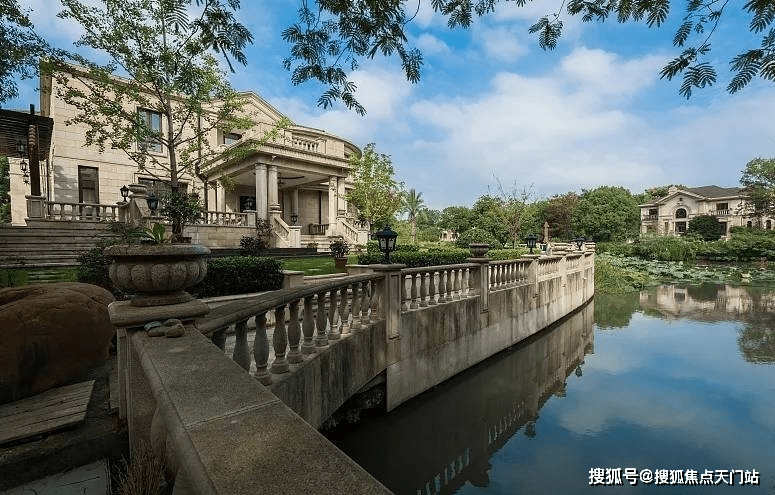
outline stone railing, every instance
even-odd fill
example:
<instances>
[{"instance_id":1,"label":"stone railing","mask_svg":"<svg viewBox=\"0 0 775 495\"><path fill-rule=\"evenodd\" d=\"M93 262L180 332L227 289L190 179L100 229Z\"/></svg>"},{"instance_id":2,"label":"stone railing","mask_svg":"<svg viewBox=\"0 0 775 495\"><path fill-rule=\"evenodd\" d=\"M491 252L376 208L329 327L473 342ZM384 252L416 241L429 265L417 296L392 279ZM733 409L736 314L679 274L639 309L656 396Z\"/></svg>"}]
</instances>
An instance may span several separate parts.
<instances>
[{"instance_id":1,"label":"stone railing","mask_svg":"<svg viewBox=\"0 0 775 495\"><path fill-rule=\"evenodd\" d=\"M214 211L203 211L201 219L201 223L205 225L239 226L250 226L248 213Z\"/></svg>"},{"instance_id":2,"label":"stone railing","mask_svg":"<svg viewBox=\"0 0 775 495\"><path fill-rule=\"evenodd\" d=\"M103 222L118 221L120 205L63 202L45 201L45 219L56 221L76 221Z\"/></svg>"},{"instance_id":3,"label":"stone railing","mask_svg":"<svg viewBox=\"0 0 775 495\"><path fill-rule=\"evenodd\" d=\"M562 259L555 257L550 257L548 258L542 258L538 260L537 273L539 279L551 276L559 272Z\"/></svg>"},{"instance_id":4,"label":"stone railing","mask_svg":"<svg viewBox=\"0 0 775 495\"><path fill-rule=\"evenodd\" d=\"M722 210L712 210L708 213L714 216L728 216L732 214L730 209L724 209Z\"/></svg>"},{"instance_id":5,"label":"stone railing","mask_svg":"<svg viewBox=\"0 0 775 495\"><path fill-rule=\"evenodd\" d=\"M265 385L273 384L273 376L289 372L289 364L303 363L305 356L318 352L329 345L329 341L338 340L341 336L379 319L379 282L385 275L366 274L340 278L314 285L276 291L270 295L246 301L239 301L218 307L196 323L197 329L210 338L221 350L225 350L226 331L233 327L236 340L232 358L245 370L251 370L251 358L247 338L248 320L255 319L255 334L252 357L256 370L256 378ZM268 323L274 325L271 342L274 359L269 363L270 345L267 329Z\"/></svg>"},{"instance_id":6,"label":"stone railing","mask_svg":"<svg viewBox=\"0 0 775 495\"><path fill-rule=\"evenodd\" d=\"M652 215L648 214L646 215L642 215L642 221L655 221L659 219L659 215Z\"/></svg>"},{"instance_id":7,"label":"stone railing","mask_svg":"<svg viewBox=\"0 0 775 495\"><path fill-rule=\"evenodd\" d=\"M516 286L527 282L529 278L529 271L532 261L528 259L511 260L491 261L489 264L489 289L493 291Z\"/></svg>"},{"instance_id":8,"label":"stone railing","mask_svg":"<svg viewBox=\"0 0 775 495\"><path fill-rule=\"evenodd\" d=\"M477 285L470 285L475 282L471 275L471 270L478 269L480 265L474 264L458 264L402 269L401 274L403 281L401 299L401 309L405 311L444 303L469 297L477 293Z\"/></svg>"},{"instance_id":9,"label":"stone railing","mask_svg":"<svg viewBox=\"0 0 775 495\"><path fill-rule=\"evenodd\" d=\"M329 225L327 224L309 224L309 235L326 235L327 230Z\"/></svg>"},{"instance_id":10,"label":"stone railing","mask_svg":"<svg viewBox=\"0 0 775 495\"><path fill-rule=\"evenodd\" d=\"M338 220L339 232L350 245L358 244L359 242L358 230L354 227L344 218L339 218Z\"/></svg>"}]
</instances>

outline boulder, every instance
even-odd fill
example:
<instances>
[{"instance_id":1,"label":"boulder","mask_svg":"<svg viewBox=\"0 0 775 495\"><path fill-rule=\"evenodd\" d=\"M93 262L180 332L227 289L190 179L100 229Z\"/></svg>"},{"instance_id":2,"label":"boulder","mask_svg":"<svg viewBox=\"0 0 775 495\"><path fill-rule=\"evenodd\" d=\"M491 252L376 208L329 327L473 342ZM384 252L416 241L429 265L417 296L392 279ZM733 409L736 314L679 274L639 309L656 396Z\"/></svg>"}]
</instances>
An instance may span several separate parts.
<instances>
[{"instance_id":1,"label":"boulder","mask_svg":"<svg viewBox=\"0 0 775 495\"><path fill-rule=\"evenodd\" d=\"M114 299L110 292L97 286L83 283L52 283L0 289L0 404L40 393L53 387L84 380L90 369L104 362L108 357L111 343L115 330L109 320L107 307Z\"/></svg>"}]
</instances>

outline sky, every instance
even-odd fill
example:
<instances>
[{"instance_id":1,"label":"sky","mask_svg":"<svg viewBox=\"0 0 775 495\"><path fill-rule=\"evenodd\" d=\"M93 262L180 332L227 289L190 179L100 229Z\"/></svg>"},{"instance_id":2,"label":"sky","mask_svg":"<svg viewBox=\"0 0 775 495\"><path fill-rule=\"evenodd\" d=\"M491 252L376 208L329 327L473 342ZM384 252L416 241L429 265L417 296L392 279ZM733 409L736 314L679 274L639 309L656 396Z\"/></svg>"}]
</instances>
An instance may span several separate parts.
<instances>
[{"instance_id":1,"label":"sky","mask_svg":"<svg viewBox=\"0 0 775 495\"><path fill-rule=\"evenodd\" d=\"M669 185L738 187L741 172L751 158L775 156L775 123L768 111L775 106L775 83L757 80L733 96L724 90L732 75L727 66L733 55L760 45L760 36L751 34L740 2L730 2L729 11L711 39L713 51L707 60L715 65L720 77L713 87L695 90L689 101L678 94L680 79L660 80L659 70L682 50L671 45L676 28L683 16L684 2L674 2L665 26L651 29L640 23L581 23L579 19L563 15L564 29L556 50L544 52L528 29L541 16L554 12L561 3L536 0L520 8L513 2L498 2L495 13L475 20L470 30L449 29L443 16L433 12L429 0L410 1L406 10L420 9L406 29L410 44L422 50L424 62L419 83L407 83L397 57L362 60L359 70L350 75L359 87L356 96L368 113L363 117L339 104L324 110L316 104L325 87L312 81L295 87L282 64L291 47L281 39L281 31L295 21L299 0L243 0L238 16L255 37L245 66L238 66L230 81L236 89L256 92L299 125L322 129L363 147L375 142L377 151L390 155L399 181L421 193L427 207L437 209L455 205L471 206L481 195L528 191L535 200L605 185L622 186L637 194L650 186ZM71 48L81 32L77 24L54 17L61 8L56 0L25 0L36 29L60 47ZM20 96L3 107L25 109L39 100L36 80L19 81Z\"/></svg>"}]
</instances>

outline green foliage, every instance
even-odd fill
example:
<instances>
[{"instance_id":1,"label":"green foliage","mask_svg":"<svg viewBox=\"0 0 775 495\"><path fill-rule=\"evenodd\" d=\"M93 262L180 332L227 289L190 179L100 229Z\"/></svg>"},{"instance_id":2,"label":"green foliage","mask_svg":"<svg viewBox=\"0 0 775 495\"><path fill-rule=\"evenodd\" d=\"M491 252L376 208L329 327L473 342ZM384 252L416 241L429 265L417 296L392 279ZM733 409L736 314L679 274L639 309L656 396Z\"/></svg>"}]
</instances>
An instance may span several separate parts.
<instances>
[{"instance_id":1,"label":"green foliage","mask_svg":"<svg viewBox=\"0 0 775 495\"><path fill-rule=\"evenodd\" d=\"M299 21L282 32L283 39L291 45L289 56L283 60L284 67L291 72L291 80L295 85L315 79L327 88L317 102L326 109L339 99L349 108L361 114L366 112L355 97L355 84L349 79L348 72L359 68L361 58L372 58L376 55L397 56L408 80L413 83L418 82L423 61L421 52L411 45L405 29L416 14L414 4L396 1L358 3L317 0L313 2L303 2L298 12ZM671 41L680 53L661 70L661 77L669 80L683 74L679 93L689 98L693 89L713 85L716 81L716 69L707 59L719 64L711 53L711 39L722 30L724 18L738 19L738 12L728 13L727 9L738 4L713 0L688 0L681 2L667 0L617 1L608 2L581 0L571 0L563 4L564 9L548 12L531 25L527 31L536 36L539 48L552 51L557 45L564 26L563 17L574 16L585 22L604 22L611 16L620 23L641 22L650 28L659 28L667 22L671 7L676 11L685 11ZM760 0L751 0L742 6L745 15L750 17L749 32L761 35L761 44L739 52L729 63L734 76L726 89L731 93L739 91L756 76L771 81L775 80L775 33L770 27L775 17L771 2ZM435 12L446 18L449 28L470 28L475 17L494 13L500 0L459 1L455 0L434 0L430 3ZM528 3L524 0L512 2L521 7ZM749 39L739 33L738 39Z\"/></svg>"},{"instance_id":2,"label":"green foliage","mask_svg":"<svg viewBox=\"0 0 775 495\"><path fill-rule=\"evenodd\" d=\"M10 165L7 157L0 156L0 224L6 224L11 222L10 182ZM1 75L0 80L2 80Z\"/></svg>"},{"instance_id":3,"label":"green foliage","mask_svg":"<svg viewBox=\"0 0 775 495\"><path fill-rule=\"evenodd\" d=\"M187 194L174 190L165 193L161 196L160 201L159 213L169 221L172 225L172 242L179 241L182 236L183 228L187 225L195 222L201 215L202 207L198 193L190 193Z\"/></svg>"},{"instance_id":4,"label":"green foliage","mask_svg":"<svg viewBox=\"0 0 775 495\"><path fill-rule=\"evenodd\" d=\"M544 221L548 222L550 227L550 238L554 240L571 240L575 235L572 225L573 212L579 200L579 196L574 192L569 192L561 195L556 195L543 202L538 204L541 227L537 228L533 227L537 233L542 227Z\"/></svg>"},{"instance_id":5,"label":"green foliage","mask_svg":"<svg viewBox=\"0 0 775 495\"><path fill-rule=\"evenodd\" d=\"M403 194L403 206L401 207L401 211L408 214L408 219L411 226L411 238L413 243L416 242L417 228L417 218L424 206L424 201L422 198L422 193L417 193L414 188Z\"/></svg>"},{"instance_id":6,"label":"green foliage","mask_svg":"<svg viewBox=\"0 0 775 495\"><path fill-rule=\"evenodd\" d=\"M404 264L408 267L434 266L441 265L465 263L470 255L469 249L430 249L426 251L420 251L404 250L393 252L390 257L392 263ZM358 264L378 264L383 262L384 256L380 253L367 253L358 257Z\"/></svg>"},{"instance_id":7,"label":"green foliage","mask_svg":"<svg viewBox=\"0 0 775 495\"><path fill-rule=\"evenodd\" d=\"M358 209L362 218L368 220L371 225L382 225L390 220L395 213L400 209L403 201L403 184L396 181L394 177L394 169L389 155L378 153L374 143L368 143L364 149L361 157L353 155L350 159L351 172L353 179L353 186L344 197Z\"/></svg>"},{"instance_id":8,"label":"green foliage","mask_svg":"<svg viewBox=\"0 0 775 495\"><path fill-rule=\"evenodd\" d=\"M145 233L147 237L143 240L150 240L156 243L162 243L167 242L171 239L166 236L166 227L162 224L154 223L151 228L145 229Z\"/></svg>"},{"instance_id":9,"label":"green foliage","mask_svg":"<svg viewBox=\"0 0 775 495\"><path fill-rule=\"evenodd\" d=\"M80 254L77 259L78 263L76 270L76 275L78 282L87 283L99 286L113 293L117 300L122 300L126 298L126 294L119 289L113 286L109 276L109 267L112 262L112 258L104 255L104 250L109 246L117 244L124 244L128 241L126 237L116 237L102 240L98 243L96 247ZM138 239L143 237L143 230L133 229L126 230L133 233L129 237L135 237L134 231L138 233ZM111 225L110 230L115 233L115 229L120 231L120 225L126 225L116 222Z\"/></svg>"},{"instance_id":10,"label":"green foliage","mask_svg":"<svg viewBox=\"0 0 775 495\"><path fill-rule=\"evenodd\" d=\"M343 239L336 239L330 243L329 248L331 253L334 258L341 258L346 257L349 252L350 248L348 243Z\"/></svg>"},{"instance_id":11,"label":"green foliage","mask_svg":"<svg viewBox=\"0 0 775 495\"><path fill-rule=\"evenodd\" d=\"M620 258L605 254L596 254L595 261L595 288L596 292L615 294L620 294L640 289L648 285L655 283L655 280L647 274L639 270L631 268L622 263L622 258Z\"/></svg>"},{"instance_id":12,"label":"green foliage","mask_svg":"<svg viewBox=\"0 0 775 495\"><path fill-rule=\"evenodd\" d=\"M24 79L34 77L37 71L37 65L40 58L48 48L45 42L36 33L27 13L20 8L17 0L4 0L0 5L0 55L0 103L16 98L18 94L17 78Z\"/></svg>"},{"instance_id":13,"label":"green foliage","mask_svg":"<svg viewBox=\"0 0 775 495\"><path fill-rule=\"evenodd\" d=\"M259 292L278 289L282 287L283 276L282 272L283 266L281 262L273 258L249 256L229 256L208 260L208 273L204 280L189 290L190 293L200 298Z\"/></svg>"},{"instance_id":14,"label":"green foliage","mask_svg":"<svg viewBox=\"0 0 775 495\"><path fill-rule=\"evenodd\" d=\"M588 238L592 238L595 242L618 241L637 237L640 219L640 213L637 201L628 190L622 187L602 186L595 189L583 191L573 212L572 226L574 230Z\"/></svg>"},{"instance_id":15,"label":"green foliage","mask_svg":"<svg viewBox=\"0 0 775 495\"><path fill-rule=\"evenodd\" d=\"M473 226L474 216L472 212L468 207L462 206L451 206L445 208L441 213L438 224L442 229L452 231L461 234Z\"/></svg>"},{"instance_id":16,"label":"green foliage","mask_svg":"<svg viewBox=\"0 0 775 495\"><path fill-rule=\"evenodd\" d=\"M762 158L755 158L747 163L741 177L740 182L745 188L750 195L750 200L746 202L746 213L750 216L760 219L764 216L771 216L775 215L775 159L771 158L766 159Z\"/></svg>"},{"instance_id":17,"label":"green foliage","mask_svg":"<svg viewBox=\"0 0 775 495\"><path fill-rule=\"evenodd\" d=\"M460 248L467 249L469 244L474 243L485 243L490 245L491 249L501 249L503 246L491 233L483 229L474 227L461 234L455 242L455 245Z\"/></svg>"},{"instance_id":18,"label":"green foliage","mask_svg":"<svg viewBox=\"0 0 775 495\"><path fill-rule=\"evenodd\" d=\"M119 243L131 244L139 242L147 238L147 232L141 227L136 226L123 222L113 221L108 226L108 231L115 237L115 241L104 241L103 243L105 248L109 245Z\"/></svg>"},{"instance_id":19,"label":"green foliage","mask_svg":"<svg viewBox=\"0 0 775 495\"><path fill-rule=\"evenodd\" d=\"M529 250L526 248L511 248L509 249L492 249L487 252L487 257L491 260L512 260L521 258L523 254L528 254Z\"/></svg>"},{"instance_id":20,"label":"green foliage","mask_svg":"<svg viewBox=\"0 0 775 495\"><path fill-rule=\"evenodd\" d=\"M263 219L257 219L255 233L251 236L243 236L240 240L241 253L244 255L255 256L260 256L261 252L262 251L270 247L271 233L271 228L269 222ZM317 243L309 243L306 247L317 247Z\"/></svg>"},{"instance_id":21,"label":"green foliage","mask_svg":"<svg viewBox=\"0 0 775 495\"><path fill-rule=\"evenodd\" d=\"M649 260L674 261L694 261L696 256L698 242L689 237L671 236L643 235L638 241L629 245L630 251L630 255Z\"/></svg>"},{"instance_id":22,"label":"green foliage","mask_svg":"<svg viewBox=\"0 0 775 495\"><path fill-rule=\"evenodd\" d=\"M689 222L686 235L695 235L705 241L713 241L721 239L721 225L718 221L717 217L710 215L702 215L692 218Z\"/></svg>"}]
</instances>

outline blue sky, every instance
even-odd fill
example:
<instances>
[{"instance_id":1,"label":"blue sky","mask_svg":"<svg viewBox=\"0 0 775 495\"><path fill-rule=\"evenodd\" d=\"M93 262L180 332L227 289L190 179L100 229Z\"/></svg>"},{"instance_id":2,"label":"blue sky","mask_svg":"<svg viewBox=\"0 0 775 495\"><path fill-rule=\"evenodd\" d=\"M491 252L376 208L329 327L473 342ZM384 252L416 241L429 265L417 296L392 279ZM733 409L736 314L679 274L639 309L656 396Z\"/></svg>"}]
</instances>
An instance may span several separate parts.
<instances>
[{"instance_id":1,"label":"blue sky","mask_svg":"<svg viewBox=\"0 0 775 495\"><path fill-rule=\"evenodd\" d=\"M544 52L528 29L538 18L557 9L560 3L537 0L521 8L510 2L500 2L494 15L476 19L470 30L448 30L445 19L433 13L428 0L420 0L420 10L407 31L411 42L423 51L422 79L417 85L406 82L397 58L365 60L352 78L358 85L357 97L369 112L363 118L341 106L323 111L316 103L324 88L314 82L295 87L281 64L290 47L280 39L282 30L295 20L297 0L244 0L239 16L255 36L246 67L239 67L231 82L236 89L255 91L300 125L321 128L362 146L375 141L378 151L391 155L398 179L422 193L427 206L439 209L452 205L471 205L480 195L496 191L499 180L507 190L528 188L538 198L605 185L621 185L635 192L662 184L737 186L743 166L754 157L775 157L775 122L768 113L775 105L775 84L757 81L735 96L724 92L730 77L727 63L735 53L759 46L759 37L748 32L746 17L734 11L713 36L710 62L716 63L720 79L714 87L698 90L689 101L678 95L679 81L659 80L659 70L679 52L671 45L675 29L683 14L684 2L674 2L667 26L651 30L640 24L588 23L564 16L565 29L556 51ZM27 0L35 27L58 45L69 48L78 35L78 26L54 17L60 9L55 0ZM25 108L38 101L35 81L21 81L19 99L7 103L4 108ZM741 10L740 2L728 7Z\"/></svg>"}]
</instances>

